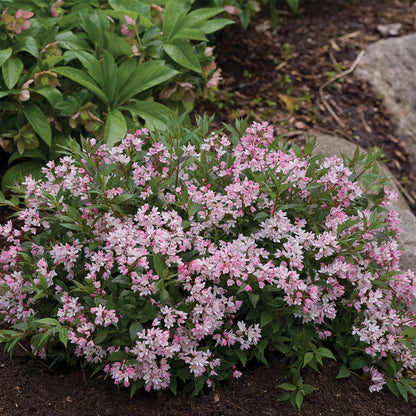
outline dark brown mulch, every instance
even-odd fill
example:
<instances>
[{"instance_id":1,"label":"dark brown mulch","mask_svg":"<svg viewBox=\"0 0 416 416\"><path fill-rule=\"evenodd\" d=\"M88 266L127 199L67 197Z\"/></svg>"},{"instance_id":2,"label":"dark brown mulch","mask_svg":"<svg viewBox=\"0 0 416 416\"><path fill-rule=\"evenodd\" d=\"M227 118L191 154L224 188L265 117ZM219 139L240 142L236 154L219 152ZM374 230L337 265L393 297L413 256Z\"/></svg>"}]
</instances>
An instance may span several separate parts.
<instances>
[{"instance_id":1,"label":"dark brown mulch","mask_svg":"<svg viewBox=\"0 0 416 416\"><path fill-rule=\"evenodd\" d=\"M381 38L375 27L381 23L403 23L402 34L414 32L414 14L413 1L385 0L351 1L317 0L311 3L304 2L297 16L282 10L279 26L275 32L271 30L268 21L261 16L256 17L248 30L244 32L236 25L226 30L217 40L216 53L225 78L220 91L226 104L220 108L209 101L198 102L197 111L217 112L215 123L218 127L223 122L232 123L234 116L248 116L253 119L270 121L276 125L278 132L290 138L299 138L307 131L320 131L340 135L365 147L382 146L389 166L406 189L409 203L416 197L416 183L413 169L409 166L406 145L396 137L393 124L384 110L382 101L373 95L369 86L356 80L352 75L345 76L343 82L335 82L327 89L325 98L346 126L342 128L323 106L319 96L319 86L340 71L351 66L361 50L369 43ZM190 399L183 396L175 397L168 393L161 395L139 393L130 401L128 389L118 388L100 376L91 378L78 367L70 372L50 371L19 347L11 361L5 353L0 352L0 414L9 416L32 415L120 415L124 414L153 416L200 415L208 416L261 415L265 416L280 415L290 416L300 414L288 404L275 401L282 391L278 387L284 380L284 366L279 363L271 363L269 367L250 368L245 371L242 378L220 385L216 391L208 391L206 395ZM318 389L305 399L301 414L315 416L416 415L416 401L412 397L409 403L397 399L387 391L370 394L367 382L355 376L340 380L335 379L340 364L327 361L321 373L306 371L306 381ZM0 222L4 222L5 211L1 211Z\"/></svg>"}]
</instances>

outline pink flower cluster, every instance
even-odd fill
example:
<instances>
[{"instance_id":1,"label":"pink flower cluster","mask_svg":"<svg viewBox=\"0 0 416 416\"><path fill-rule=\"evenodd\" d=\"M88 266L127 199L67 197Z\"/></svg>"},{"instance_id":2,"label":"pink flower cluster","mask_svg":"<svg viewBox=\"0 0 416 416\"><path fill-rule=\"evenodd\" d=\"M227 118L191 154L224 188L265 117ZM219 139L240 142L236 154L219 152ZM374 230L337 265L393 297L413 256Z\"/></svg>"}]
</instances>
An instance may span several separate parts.
<instances>
[{"instance_id":1,"label":"pink flower cluster","mask_svg":"<svg viewBox=\"0 0 416 416\"><path fill-rule=\"evenodd\" d=\"M221 366L221 348L247 350L259 343L262 334L259 322L245 322L240 310L249 294L259 294L267 287L272 287L284 301L285 307L295 307L295 317L316 328L317 337L324 339L331 336L328 324L346 310L354 311L357 317L351 330L367 345L366 353L376 361L389 355L404 363L404 368L415 368L416 358L399 337L404 328L416 326L415 316L403 307L416 299L416 277L411 271L401 272L399 266L400 251L396 240L401 228L395 211L374 215L371 211L354 208L355 200L363 193L357 183L350 181L351 173L338 157L323 158L310 170L310 160L275 145L272 126L254 123L236 145L225 136L211 135L198 146L189 143L178 148L155 140L145 129L130 134L117 146L110 148L90 140L84 149L89 159L65 156L57 165L51 161L44 170L46 181L35 181L29 176L22 185L27 207L20 215L21 225L6 224L0 227L0 233L11 245L0 256L3 272L0 276L0 312L9 323L26 320L35 313L39 300L34 298L42 276L52 297L58 300L57 317L69 330L69 340L78 355L93 363L104 361L117 351L117 361L108 361L103 370L124 386L141 379L146 390L167 388L171 380L172 362L181 361L194 377L206 376L209 385ZM34 276L17 270L23 250L32 257ZM113 345L119 327L130 326L130 344ZM381 388L382 382L377 370L370 370L374 383L373 391ZM122 204L124 200L130 214L124 214L114 204ZM213 166L207 175L200 175L204 163ZM60 223L62 227L55 238L41 238L51 235ZM387 193L383 205L387 206L394 195ZM231 367L234 378L242 374ZM317 211L320 217L319 223L313 222ZM107 172L105 180L99 174Z\"/></svg>"}]
</instances>

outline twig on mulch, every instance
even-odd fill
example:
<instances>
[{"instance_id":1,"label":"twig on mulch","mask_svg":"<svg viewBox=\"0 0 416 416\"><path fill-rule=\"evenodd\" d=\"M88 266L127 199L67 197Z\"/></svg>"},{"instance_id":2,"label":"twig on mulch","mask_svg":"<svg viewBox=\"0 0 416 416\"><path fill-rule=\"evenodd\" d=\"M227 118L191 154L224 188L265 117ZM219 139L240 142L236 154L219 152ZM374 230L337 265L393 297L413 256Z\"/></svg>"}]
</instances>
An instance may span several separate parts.
<instances>
[{"instance_id":1,"label":"twig on mulch","mask_svg":"<svg viewBox=\"0 0 416 416\"><path fill-rule=\"evenodd\" d=\"M324 96L323 92L325 88L337 80L353 72L356 68L359 62L363 56L366 51L362 50L357 57L353 63L350 68L337 74L333 77L324 83L320 85L319 90L319 95L322 103L326 109L339 125L343 128L345 128L345 124L338 116L332 108Z\"/></svg>"}]
</instances>

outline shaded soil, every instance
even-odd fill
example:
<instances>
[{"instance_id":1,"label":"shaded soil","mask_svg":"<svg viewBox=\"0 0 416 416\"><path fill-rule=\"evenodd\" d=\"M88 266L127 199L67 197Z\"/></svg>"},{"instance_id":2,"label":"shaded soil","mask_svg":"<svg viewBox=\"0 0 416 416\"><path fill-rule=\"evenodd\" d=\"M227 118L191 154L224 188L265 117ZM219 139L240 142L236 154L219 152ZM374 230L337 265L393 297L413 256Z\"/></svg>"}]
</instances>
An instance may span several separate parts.
<instances>
[{"instance_id":1,"label":"shaded soil","mask_svg":"<svg viewBox=\"0 0 416 416\"><path fill-rule=\"evenodd\" d=\"M384 0L353 1L317 0L312 3L305 3L296 16L282 9L279 27L272 32L269 22L260 14L245 33L236 25L225 30L217 39L216 56L224 78L220 88L220 100L205 100L198 103L197 112L217 113L215 124L218 128L222 122L231 123L235 116L247 116L254 120L270 120L285 137L301 140L305 131L330 133L342 136L364 147L383 146L388 165L403 186L406 196L415 213L416 183L414 171L409 164L406 144L400 141L379 97L374 96L369 85L358 81L351 73L331 83L320 95L319 87L353 65L361 50L383 36L376 29L377 24L402 23L400 35L415 32L414 1ZM6 353L0 352L0 415L120 415L124 414L154 416L199 415L209 416L260 415L267 416L300 414L288 404L275 401L282 391L277 386L284 382L284 366L277 362L264 367L246 369L240 379L221 384L216 391L207 391L206 395L190 399L183 396L175 397L168 393L162 395L138 393L130 401L128 390L117 387L100 376L92 378L79 367L68 372L48 370L41 362L33 359L23 347L19 345L11 361ZM416 415L416 400L410 398L408 403L397 399L388 391L372 394L368 391L368 382L356 376L340 380L334 379L341 364L328 361L320 374L306 371L305 381L318 389L307 397L303 405L301 415L323 415L363 416L372 415ZM324 100L339 117L338 121L326 111ZM4 221L6 212L2 211L0 221Z\"/></svg>"}]
</instances>

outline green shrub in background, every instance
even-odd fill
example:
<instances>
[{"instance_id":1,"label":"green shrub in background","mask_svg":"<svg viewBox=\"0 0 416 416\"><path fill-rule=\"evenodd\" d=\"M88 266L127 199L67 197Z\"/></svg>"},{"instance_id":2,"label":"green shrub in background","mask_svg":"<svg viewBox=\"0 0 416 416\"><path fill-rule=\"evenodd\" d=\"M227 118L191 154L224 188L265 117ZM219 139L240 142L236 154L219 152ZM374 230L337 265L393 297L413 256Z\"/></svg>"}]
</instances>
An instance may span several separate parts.
<instances>
[{"instance_id":1,"label":"green shrub in background","mask_svg":"<svg viewBox=\"0 0 416 416\"><path fill-rule=\"evenodd\" d=\"M58 146L70 135L77 138L81 135L103 138L107 144L112 145L138 123L143 124L150 128L166 129L166 122L177 114L192 110L193 96L209 82L215 72L215 63L208 52L206 35L214 32L232 22L226 19L212 18L222 12L224 8L192 8L193 0L148 1L124 0L74 0L68 1L0 0L1 19L0 24L0 146L12 154L8 160L11 166L1 180L3 189L13 184L16 179L30 173L38 174L45 161L56 158Z\"/></svg>"}]
</instances>

